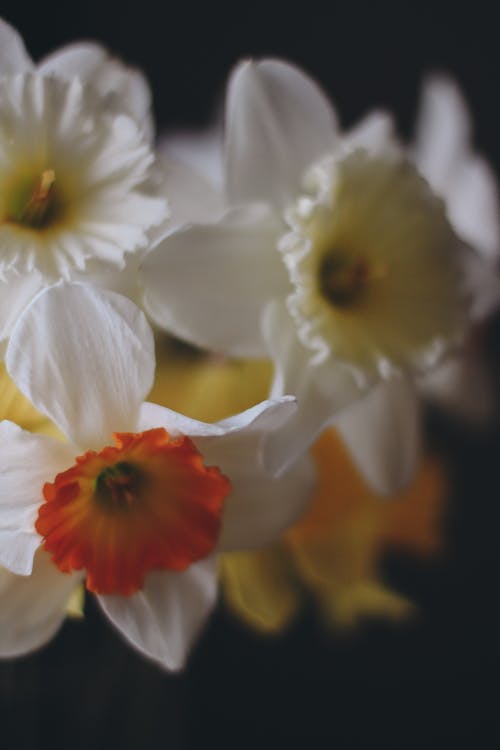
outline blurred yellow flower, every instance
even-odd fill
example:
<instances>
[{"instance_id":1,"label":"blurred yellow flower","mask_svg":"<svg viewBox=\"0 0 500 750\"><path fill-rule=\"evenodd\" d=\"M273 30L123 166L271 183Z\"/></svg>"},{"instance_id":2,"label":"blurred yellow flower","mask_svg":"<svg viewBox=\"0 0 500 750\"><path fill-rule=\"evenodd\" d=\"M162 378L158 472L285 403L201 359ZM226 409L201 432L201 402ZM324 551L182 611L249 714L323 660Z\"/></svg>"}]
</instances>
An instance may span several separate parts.
<instances>
[{"instance_id":1,"label":"blurred yellow flower","mask_svg":"<svg viewBox=\"0 0 500 750\"><path fill-rule=\"evenodd\" d=\"M239 411L250 407L268 397L272 376L272 364L265 360L231 360L215 355L208 355L168 337L158 333L156 341L156 356L157 362L155 382L149 396L149 400L185 414L189 417L209 422L223 419Z\"/></svg>"},{"instance_id":2,"label":"blurred yellow flower","mask_svg":"<svg viewBox=\"0 0 500 750\"><path fill-rule=\"evenodd\" d=\"M438 553L442 546L441 522L445 506L447 483L444 468L436 458L426 457L412 485L389 500L378 497L361 477L337 433L331 428L323 433L312 448L312 455L317 467L319 482L308 513L276 543L257 551L232 553L221 556L220 563L223 594L230 609L252 627L265 632L276 632L282 629L298 610L305 592L312 592L328 622L340 626L352 626L364 615L400 618L412 613L414 606L409 600L387 587L380 579L379 567L382 554L389 549L402 549L425 558ZM271 365L263 361L230 361L183 349L173 356L176 345L163 338L157 344L158 367L156 381L149 398L198 419L215 420L250 406L267 394L272 375Z\"/></svg>"},{"instance_id":3,"label":"blurred yellow flower","mask_svg":"<svg viewBox=\"0 0 500 750\"><path fill-rule=\"evenodd\" d=\"M379 499L362 480L336 432L328 429L311 449L319 473L319 484L308 513L282 537L279 543L255 553L238 553L224 556L221 562L222 576L225 598L231 610L256 629L267 632L279 631L297 611L305 590L309 590L317 600L328 623L343 627L354 626L364 615L400 618L409 615L415 607L409 600L388 588L379 578L380 556L388 549L402 549L423 556L429 556L438 552L442 544L440 529L446 491L446 481L443 467L436 458L427 458L411 486L388 501Z\"/></svg>"}]
</instances>

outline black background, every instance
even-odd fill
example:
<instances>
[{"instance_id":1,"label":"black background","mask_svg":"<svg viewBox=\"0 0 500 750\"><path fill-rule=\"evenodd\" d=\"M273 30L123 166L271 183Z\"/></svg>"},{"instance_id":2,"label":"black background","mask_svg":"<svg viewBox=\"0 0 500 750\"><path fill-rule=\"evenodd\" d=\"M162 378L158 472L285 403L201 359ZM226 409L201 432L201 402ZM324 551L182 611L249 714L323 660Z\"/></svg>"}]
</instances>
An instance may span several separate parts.
<instances>
[{"instance_id":1,"label":"black background","mask_svg":"<svg viewBox=\"0 0 500 750\"><path fill-rule=\"evenodd\" d=\"M0 666L0 744L7 748L239 748L405 748L492 747L498 740L499 619L497 614L500 442L498 424L482 436L435 412L428 417L429 438L452 468L453 497L446 524L447 551L443 558L429 564L400 556L388 558L383 566L386 580L421 605L421 619L408 626L369 622L355 635L331 636L308 609L281 639L263 640L247 631L219 607L182 675L167 675L125 647L90 602L85 622L67 622L55 640L41 652ZM34 59L65 43L80 38L96 38L125 59L143 68L151 81L159 129L209 123L231 66L243 56L281 55L303 66L332 96L346 126L373 106L383 106L395 112L403 135L411 135L421 77L430 70L445 70L457 78L474 113L476 144L500 172L499 25L478 4L421 6L402 3L393 7L375 3L233 3L109 2L53 3L41 1L28 4L2 3L1 14L20 30ZM498 319L491 325L487 336L490 360L498 381L500 354Z\"/></svg>"}]
</instances>

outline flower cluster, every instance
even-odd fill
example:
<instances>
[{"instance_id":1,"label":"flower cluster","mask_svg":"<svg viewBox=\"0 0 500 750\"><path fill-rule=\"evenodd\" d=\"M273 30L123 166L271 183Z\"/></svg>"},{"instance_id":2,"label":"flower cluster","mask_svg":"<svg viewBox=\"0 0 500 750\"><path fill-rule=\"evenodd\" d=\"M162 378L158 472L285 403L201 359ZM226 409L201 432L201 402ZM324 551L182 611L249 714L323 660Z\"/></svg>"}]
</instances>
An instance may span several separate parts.
<instances>
[{"instance_id":1,"label":"flower cluster","mask_svg":"<svg viewBox=\"0 0 500 750\"><path fill-rule=\"evenodd\" d=\"M434 548L432 520L405 537L402 529L413 511L400 513L378 496L404 492L403 503L426 507L437 518L444 480L422 459L421 406L425 397L437 398L475 418L489 412L488 379L475 332L500 301L497 261L500 239L495 181L486 163L472 150L467 111L457 88L438 76L425 84L415 144L403 146L387 113L373 112L348 132L341 132L332 106L318 86L294 65L275 59L243 62L229 76L224 129L194 138L182 134L155 141L150 92L145 78L94 43L75 43L34 64L17 32L0 19L0 353L1 357L0 556L0 656L16 656L43 645L61 626L71 595L82 586L95 595L104 613L134 647L168 669L179 669L216 601L219 572L230 602L262 622L262 601L278 602L268 618L271 630L293 606L285 583L275 597L276 569L292 558L304 582L319 589L337 619L354 620L358 609L401 611L408 605L376 582L373 550L405 538L418 549ZM210 353L198 384L196 370L177 366L173 350L163 346L166 333L238 364L234 397L226 398L210 379ZM363 571L347 589L333 568L337 558ZM384 509L361 553L357 530L380 511ZM349 485L333 467L349 465L357 480ZM262 571L249 585L246 570ZM248 360L267 360L255 370Z\"/></svg>"}]
</instances>

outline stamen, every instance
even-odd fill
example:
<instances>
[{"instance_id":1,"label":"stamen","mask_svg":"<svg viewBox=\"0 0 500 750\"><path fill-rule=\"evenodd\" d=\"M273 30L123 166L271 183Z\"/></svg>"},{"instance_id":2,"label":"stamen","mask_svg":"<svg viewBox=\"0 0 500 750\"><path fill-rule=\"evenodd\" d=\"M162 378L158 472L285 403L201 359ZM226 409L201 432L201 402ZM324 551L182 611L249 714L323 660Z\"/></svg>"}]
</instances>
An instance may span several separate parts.
<instances>
[{"instance_id":1,"label":"stamen","mask_svg":"<svg viewBox=\"0 0 500 750\"><path fill-rule=\"evenodd\" d=\"M55 223L62 213L62 205L60 193L57 187L55 168L46 168L33 180L23 181L19 184L15 185L10 194L9 205L5 221L34 229L43 229Z\"/></svg>"},{"instance_id":2,"label":"stamen","mask_svg":"<svg viewBox=\"0 0 500 750\"><path fill-rule=\"evenodd\" d=\"M95 482L94 498L100 507L111 512L121 512L130 510L140 501L144 483L144 473L132 464L126 461L122 461L106 468L100 473Z\"/></svg>"},{"instance_id":3,"label":"stamen","mask_svg":"<svg viewBox=\"0 0 500 750\"><path fill-rule=\"evenodd\" d=\"M55 172L52 168L43 171L35 185L31 194L20 216L20 223L33 227L44 227L48 221L53 202L52 198L55 187Z\"/></svg>"},{"instance_id":4,"label":"stamen","mask_svg":"<svg viewBox=\"0 0 500 750\"><path fill-rule=\"evenodd\" d=\"M345 307L358 301L363 291L370 282L382 279L386 276L388 271L384 263L370 263L363 258L349 258L335 251L327 254L322 261L319 272L319 283L321 292L325 299L333 305L339 307Z\"/></svg>"}]
</instances>

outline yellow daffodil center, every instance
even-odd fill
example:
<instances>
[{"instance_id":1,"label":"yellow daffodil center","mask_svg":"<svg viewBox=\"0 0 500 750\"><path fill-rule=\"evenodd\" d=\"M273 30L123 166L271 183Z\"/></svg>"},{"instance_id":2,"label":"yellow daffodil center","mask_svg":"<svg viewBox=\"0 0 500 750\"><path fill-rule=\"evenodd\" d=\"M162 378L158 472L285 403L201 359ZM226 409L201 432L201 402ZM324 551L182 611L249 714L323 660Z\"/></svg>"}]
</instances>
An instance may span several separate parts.
<instances>
[{"instance_id":1,"label":"yellow daffodil center","mask_svg":"<svg viewBox=\"0 0 500 750\"><path fill-rule=\"evenodd\" d=\"M387 272L386 265L371 263L361 257L352 257L334 249L325 254L320 264L319 271L319 285L322 296L332 305L336 307L346 307L357 302L370 282L383 278Z\"/></svg>"},{"instance_id":2,"label":"yellow daffodil center","mask_svg":"<svg viewBox=\"0 0 500 750\"><path fill-rule=\"evenodd\" d=\"M5 213L4 222L20 225L31 229L42 230L58 223L64 212L64 204L55 170L50 167L41 170L36 176L23 177L15 181L9 191Z\"/></svg>"}]
</instances>

